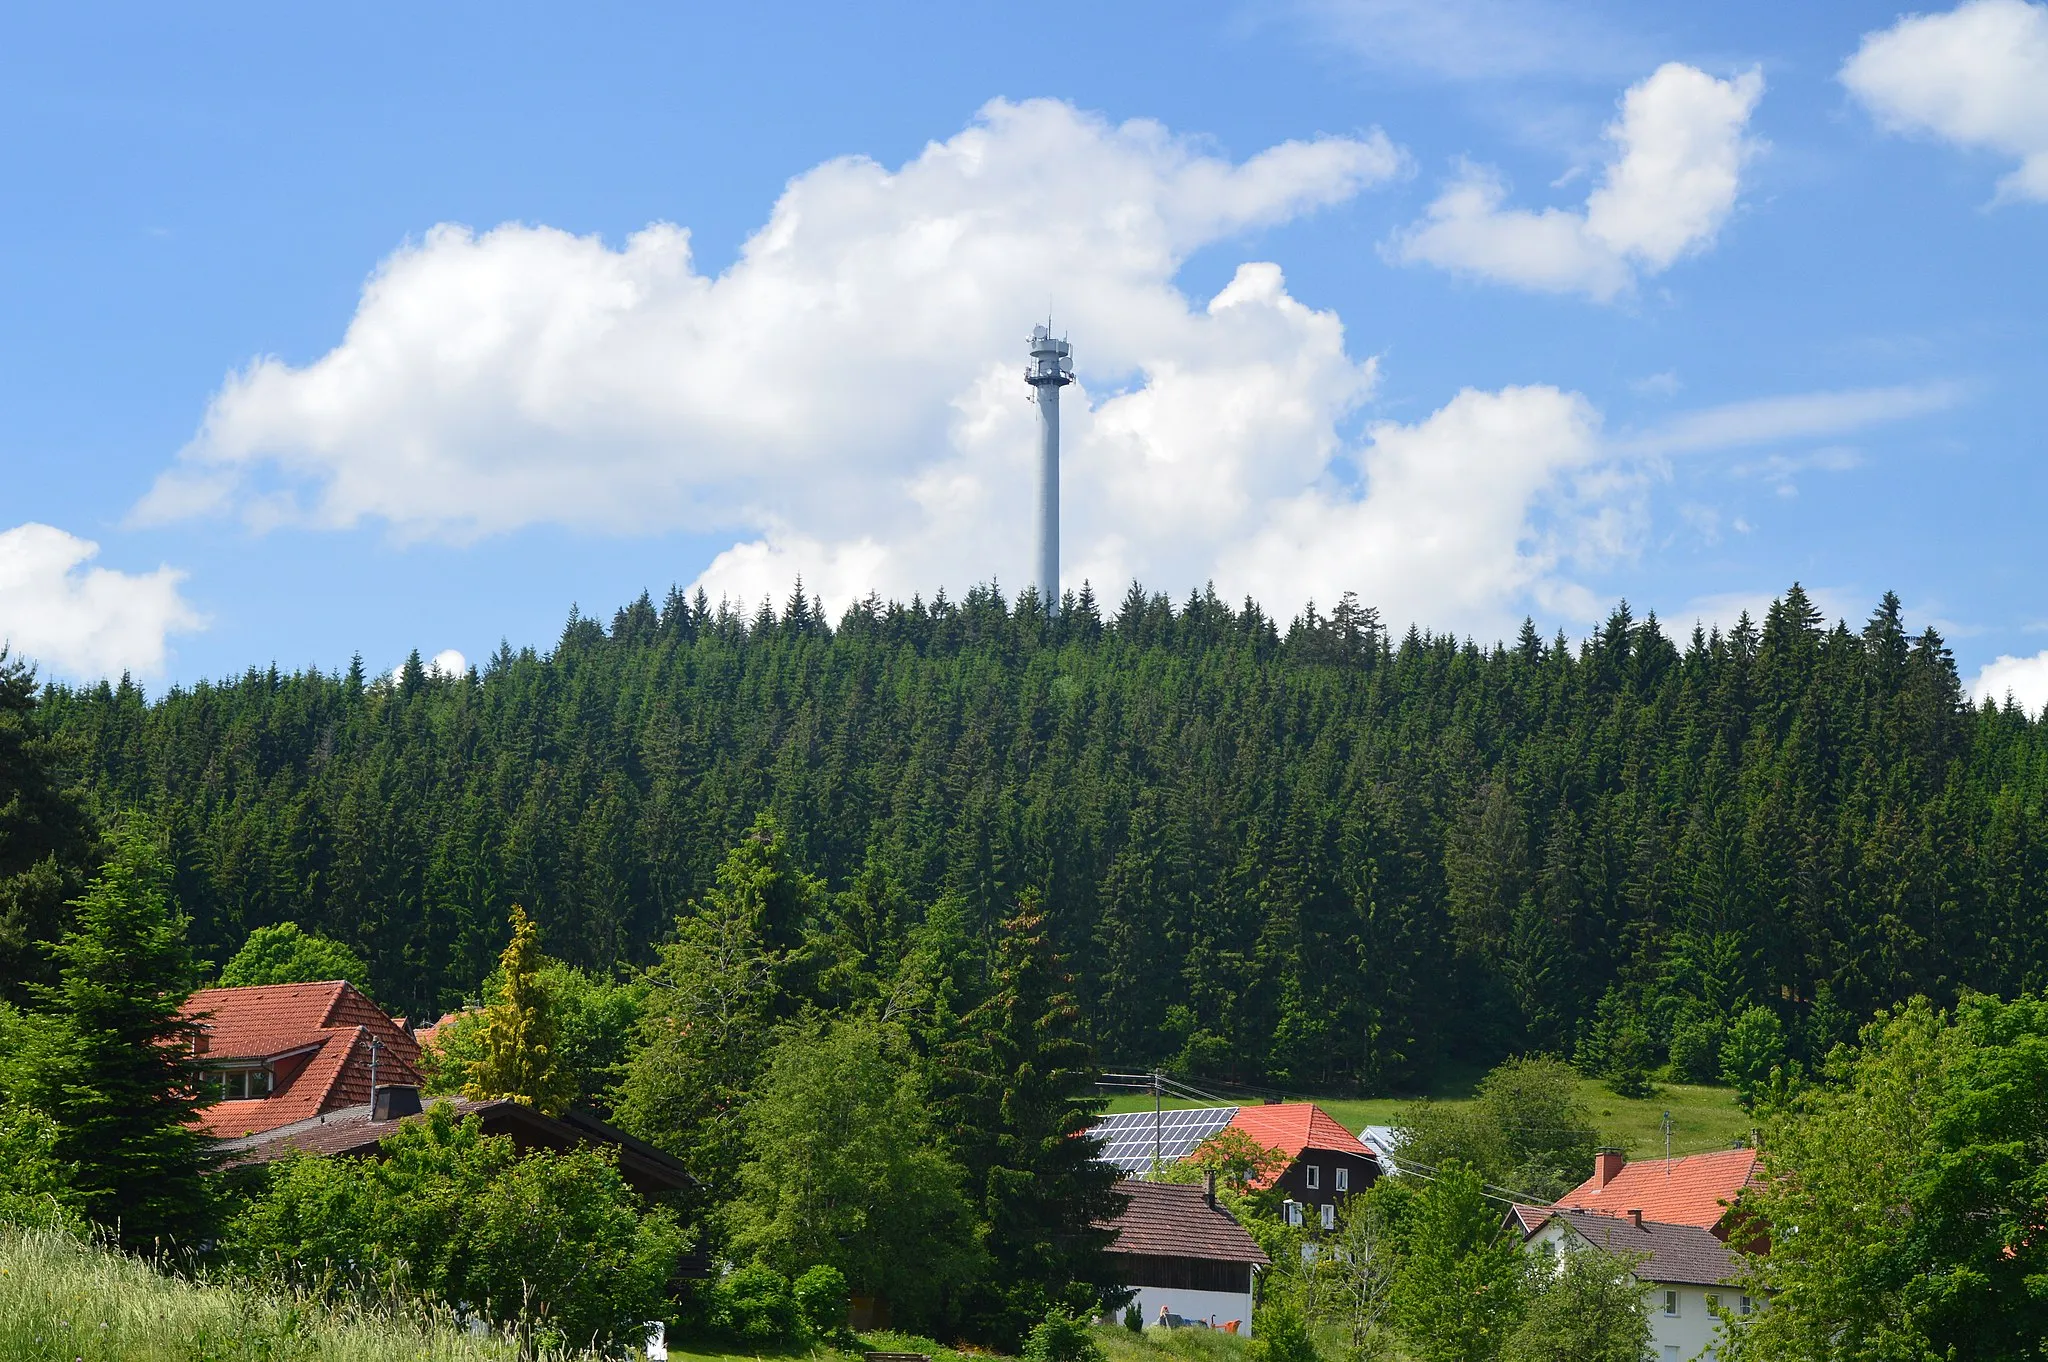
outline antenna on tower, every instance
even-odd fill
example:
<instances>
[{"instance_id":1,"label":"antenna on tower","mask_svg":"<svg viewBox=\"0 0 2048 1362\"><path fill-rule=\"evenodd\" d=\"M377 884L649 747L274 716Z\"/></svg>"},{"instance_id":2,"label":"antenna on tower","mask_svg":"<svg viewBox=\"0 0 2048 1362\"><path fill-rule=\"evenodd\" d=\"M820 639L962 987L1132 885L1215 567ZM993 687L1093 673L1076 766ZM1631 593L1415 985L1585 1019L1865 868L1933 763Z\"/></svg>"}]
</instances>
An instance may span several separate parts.
<instances>
[{"instance_id":1,"label":"antenna on tower","mask_svg":"<svg viewBox=\"0 0 2048 1362\"><path fill-rule=\"evenodd\" d=\"M1048 616L1057 615L1059 598L1059 389L1073 381L1071 347L1065 339L1053 337L1050 313L1045 325L1034 328L1025 380L1032 389L1040 418L1041 449L1038 508L1036 582Z\"/></svg>"}]
</instances>

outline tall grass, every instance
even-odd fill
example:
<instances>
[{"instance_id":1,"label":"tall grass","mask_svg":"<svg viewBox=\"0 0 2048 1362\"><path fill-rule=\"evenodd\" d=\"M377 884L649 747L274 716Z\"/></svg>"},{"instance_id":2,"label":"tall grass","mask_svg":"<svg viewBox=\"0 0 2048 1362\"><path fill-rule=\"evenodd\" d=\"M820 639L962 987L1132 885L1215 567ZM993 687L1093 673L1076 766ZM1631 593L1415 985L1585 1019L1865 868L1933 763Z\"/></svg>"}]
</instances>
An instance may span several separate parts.
<instances>
[{"instance_id":1,"label":"tall grass","mask_svg":"<svg viewBox=\"0 0 2048 1362\"><path fill-rule=\"evenodd\" d=\"M0 1226L0 1358L10 1362L517 1362L536 1353L503 1336L471 1336L447 1313L409 1306L377 1311L325 1303L230 1282L197 1282L159 1272L147 1263L56 1231Z\"/></svg>"}]
</instances>

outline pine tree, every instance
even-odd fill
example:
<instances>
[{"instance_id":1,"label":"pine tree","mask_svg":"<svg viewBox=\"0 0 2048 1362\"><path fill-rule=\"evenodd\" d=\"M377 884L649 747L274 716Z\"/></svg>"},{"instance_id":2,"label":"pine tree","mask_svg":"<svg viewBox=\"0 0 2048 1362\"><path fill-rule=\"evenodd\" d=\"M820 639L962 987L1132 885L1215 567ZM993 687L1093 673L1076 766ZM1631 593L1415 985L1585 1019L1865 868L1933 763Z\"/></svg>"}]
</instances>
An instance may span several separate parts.
<instances>
[{"instance_id":1,"label":"pine tree","mask_svg":"<svg viewBox=\"0 0 2048 1362\"><path fill-rule=\"evenodd\" d=\"M554 1116L565 1110L577 1095L574 1077L559 1060L557 1028L551 1001L541 975L542 959L538 946L538 929L517 904L511 912L513 935L498 964L504 982L497 998L486 1008L483 1054L464 1089L465 1096L477 1099L508 1097Z\"/></svg>"},{"instance_id":2,"label":"pine tree","mask_svg":"<svg viewBox=\"0 0 2048 1362\"><path fill-rule=\"evenodd\" d=\"M203 1100L194 1055L201 1025L179 1015L195 984L196 968L185 939L186 922L169 897L169 868L151 836L132 822L116 832L110 858L75 907L77 925L52 948L59 981L36 989L42 1008L55 1021L51 1043L31 1059L31 1087L58 1130L57 1148L76 1167L74 1191L85 1214L116 1231L123 1244L138 1248L195 1243L209 1223L208 1193L201 1176L208 1161L203 1135L191 1124Z\"/></svg>"},{"instance_id":3,"label":"pine tree","mask_svg":"<svg viewBox=\"0 0 2048 1362\"><path fill-rule=\"evenodd\" d=\"M1052 1307L1081 1313L1095 1308L1114 1275L1104 1254L1110 1235L1097 1226L1113 1212L1115 1170L1098 1160L1085 1133L1101 1110L1091 1053L1082 1038L1082 1017L1034 894L1025 895L1013 916L1000 925L989 995L960 1021L960 1033L940 1057L953 1142L966 1170L969 1196L979 1203L992 1270L964 1304L963 1322L972 1333L1010 1351Z\"/></svg>"}]
</instances>

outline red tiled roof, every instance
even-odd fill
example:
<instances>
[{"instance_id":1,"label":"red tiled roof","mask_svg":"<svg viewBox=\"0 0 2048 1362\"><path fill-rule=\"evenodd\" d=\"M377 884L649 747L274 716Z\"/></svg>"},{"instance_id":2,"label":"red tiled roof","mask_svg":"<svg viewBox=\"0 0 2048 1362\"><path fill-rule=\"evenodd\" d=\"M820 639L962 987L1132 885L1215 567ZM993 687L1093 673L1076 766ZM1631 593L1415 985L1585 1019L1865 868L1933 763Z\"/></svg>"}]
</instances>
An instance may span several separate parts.
<instances>
[{"instance_id":1,"label":"red tiled roof","mask_svg":"<svg viewBox=\"0 0 2048 1362\"><path fill-rule=\"evenodd\" d=\"M229 1137L268 1130L370 1099L370 1039L382 1042L377 1058L379 1083L418 1085L418 1045L371 1001L344 980L312 983L199 990L181 1012L204 1028L206 1045L197 1057L203 1065L210 1061L271 1060L278 1077L274 1091L265 1098L223 1101L200 1110L196 1122L211 1135ZM274 1062L305 1056L297 1070Z\"/></svg>"},{"instance_id":2,"label":"red tiled roof","mask_svg":"<svg viewBox=\"0 0 2048 1362\"><path fill-rule=\"evenodd\" d=\"M1352 1154L1374 1160L1376 1154L1340 1123L1315 1104L1303 1102L1240 1107L1229 1125L1244 1132L1263 1146L1281 1150L1291 1162L1310 1149ZM1270 1177L1257 1185L1269 1186L1275 1179Z\"/></svg>"},{"instance_id":3,"label":"red tiled roof","mask_svg":"<svg viewBox=\"0 0 2048 1362\"><path fill-rule=\"evenodd\" d=\"M1648 1160L1626 1163L1604 1188L1592 1177L1557 1202L1558 1209L1595 1211L1619 1217L1638 1209L1646 1220L1711 1229L1719 1225L1741 1190L1752 1182L1757 1156L1754 1149L1737 1149L1692 1155L1669 1160Z\"/></svg>"},{"instance_id":4,"label":"red tiled roof","mask_svg":"<svg viewBox=\"0 0 2048 1362\"><path fill-rule=\"evenodd\" d=\"M1106 1225L1116 1232L1108 1252L1129 1255L1210 1259L1266 1266L1271 1261L1242 1226L1227 1210L1209 1204L1204 1187L1125 1180L1117 1182L1113 1191L1124 1200L1122 1208Z\"/></svg>"}]
</instances>

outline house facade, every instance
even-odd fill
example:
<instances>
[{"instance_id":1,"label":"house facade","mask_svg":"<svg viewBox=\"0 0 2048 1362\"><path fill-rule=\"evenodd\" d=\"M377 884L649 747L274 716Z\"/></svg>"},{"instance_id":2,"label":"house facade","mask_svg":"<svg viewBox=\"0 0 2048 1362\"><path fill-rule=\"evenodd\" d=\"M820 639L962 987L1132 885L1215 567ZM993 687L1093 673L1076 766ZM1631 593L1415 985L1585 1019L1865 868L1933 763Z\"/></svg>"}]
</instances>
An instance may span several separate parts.
<instances>
[{"instance_id":1,"label":"house facade","mask_svg":"<svg viewBox=\"0 0 2048 1362\"><path fill-rule=\"evenodd\" d=\"M1121 1208L1106 1225L1115 1233L1108 1253L1119 1271L1118 1281L1132 1292L1132 1302L1148 1325L1161 1320L1209 1325L1250 1336L1256 1273L1271 1263L1241 1224L1203 1187L1125 1179L1115 1185Z\"/></svg>"}]
</instances>

